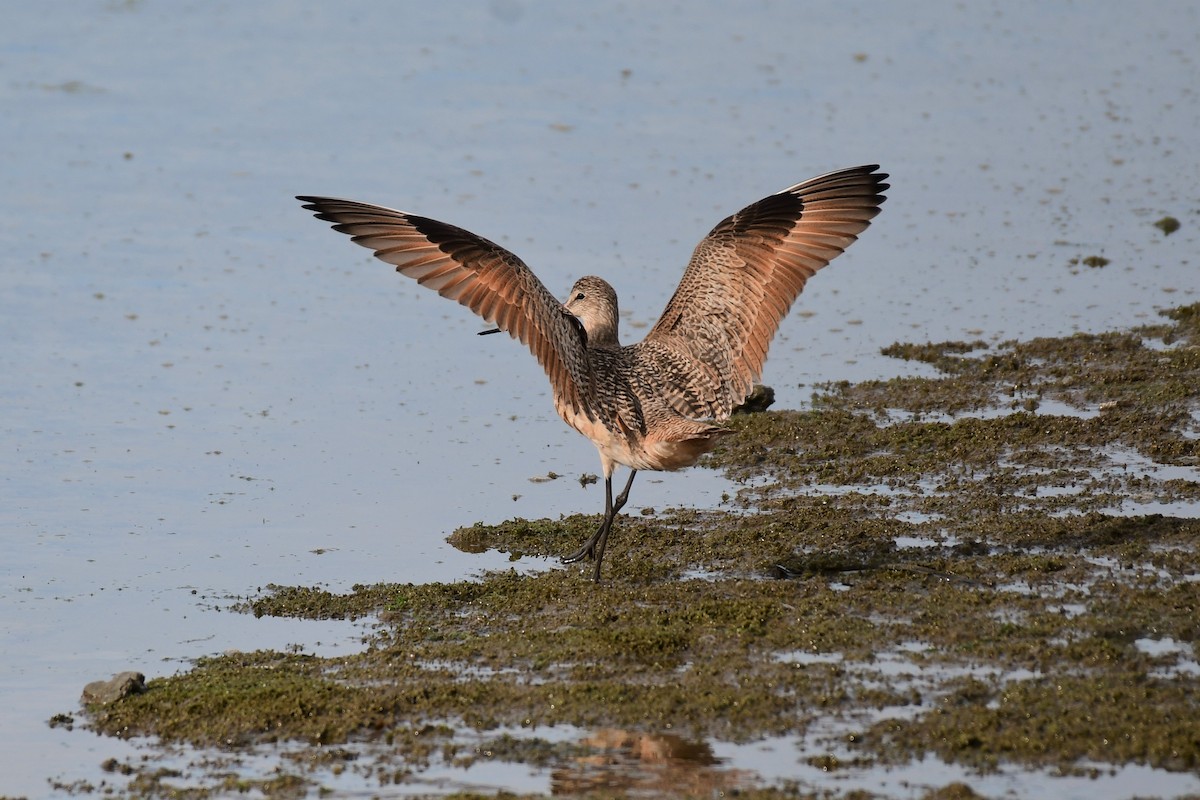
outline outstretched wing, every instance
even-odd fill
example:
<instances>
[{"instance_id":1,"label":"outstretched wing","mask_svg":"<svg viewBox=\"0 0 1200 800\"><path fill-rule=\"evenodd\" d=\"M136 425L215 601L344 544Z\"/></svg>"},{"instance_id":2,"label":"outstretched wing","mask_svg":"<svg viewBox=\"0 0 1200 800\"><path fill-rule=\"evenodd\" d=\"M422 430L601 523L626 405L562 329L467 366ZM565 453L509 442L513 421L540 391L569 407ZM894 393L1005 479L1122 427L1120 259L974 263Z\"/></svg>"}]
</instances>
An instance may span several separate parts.
<instances>
[{"instance_id":1,"label":"outstretched wing","mask_svg":"<svg viewBox=\"0 0 1200 800\"><path fill-rule=\"evenodd\" d=\"M576 412L591 414L585 399L588 376L586 352L580 325L519 258L501 246L455 226L400 211L354 201L308 196L297 197L317 218L331 223L334 230L349 235L354 243L375 251L376 257L395 266L399 272L457 302L528 346L548 375L557 399Z\"/></svg>"},{"instance_id":2,"label":"outstretched wing","mask_svg":"<svg viewBox=\"0 0 1200 800\"><path fill-rule=\"evenodd\" d=\"M678 412L693 417L726 417L747 395L760 375L770 343L780 323L810 277L844 251L868 225L883 201L887 175L879 172L876 164L835 171L806 181L758 201L719 223L698 245L676 291L662 315L642 344L651 358L655 350L663 361L690 360L687 370L692 377L690 387L671 399Z\"/></svg>"}]
</instances>

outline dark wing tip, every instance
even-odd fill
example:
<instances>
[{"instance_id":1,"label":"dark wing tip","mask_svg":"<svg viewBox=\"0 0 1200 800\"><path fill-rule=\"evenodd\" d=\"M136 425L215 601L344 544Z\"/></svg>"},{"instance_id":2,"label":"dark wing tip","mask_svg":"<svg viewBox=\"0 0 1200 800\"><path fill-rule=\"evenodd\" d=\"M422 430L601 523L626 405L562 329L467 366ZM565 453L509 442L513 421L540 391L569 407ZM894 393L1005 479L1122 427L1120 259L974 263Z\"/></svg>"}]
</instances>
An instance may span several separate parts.
<instances>
[{"instance_id":1,"label":"dark wing tip","mask_svg":"<svg viewBox=\"0 0 1200 800\"><path fill-rule=\"evenodd\" d=\"M331 202L335 202L331 198L315 196L298 195L294 198L302 202L302 208L313 213L319 220L330 222L335 222L337 221L328 214L328 207Z\"/></svg>"},{"instance_id":2,"label":"dark wing tip","mask_svg":"<svg viewBox=\"0 0 1200 800\"><path fill-rule=\"evenodd\" d=\"M885 192L891 188L891 185L885 181L890 177L889 173L883 172L876 172L881 168L877 163L870 165L865 165L862 169L868 172L869 176L874 179L874 188L878 195L877 204L881 204L887 200Z\"/></svg>"},{"instance_id":3,"label":"dark wing tip","mask_svg":"<svg viewBox=\"0 0 1200 800\"><path fill-rule=\"evenodd\" d=\"M880 205L887 200L885 192L891 188L890 184L886 182L891 174L884 172L877 172L881 167L877 164L864 166L864 168L874 180L874 188L879 196L877 201Z\"/></svg>"}]
</instances>

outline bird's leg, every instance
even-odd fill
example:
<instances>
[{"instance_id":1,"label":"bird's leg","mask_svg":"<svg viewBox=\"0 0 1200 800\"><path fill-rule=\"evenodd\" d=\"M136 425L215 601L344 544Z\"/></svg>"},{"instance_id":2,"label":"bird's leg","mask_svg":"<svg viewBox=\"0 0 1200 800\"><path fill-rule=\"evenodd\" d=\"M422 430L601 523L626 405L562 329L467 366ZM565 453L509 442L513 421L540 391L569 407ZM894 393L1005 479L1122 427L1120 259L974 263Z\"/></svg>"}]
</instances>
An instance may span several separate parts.
<instances>
[{"instance_id":1,"label":"bird's leg","mask_svg":"<svg viewBox=\"0 0 1200 800\"><path fill-rule=\"evenodd\" d=\"M569 564L593 557L595 546L605 528L610 524L613 504L611 490L611 475L605 477L605 513L601 524L593 534L585 541L581 547L572 553L562 558L563 563Z\"/></svg>"},{"instance_id":2,"label":"bird's leg","mask_svg":"<svg viewBox=\"0 0 1200 800\"><path fill-rule=\"evenodd\" d=\"M604 559L604 549L608 544L608 535L612 529L612 521L617 518L617 513L629 498L629 487L634 485L634 475L638 475L636 469L630 469L629 474L629 482L625 484L625 488L623 492L617 495L617 503L612 503L611 499L605 501L604 522L600 526L600 530L596 531L597 538L593 552L596 562L595 567L592 571L592 581L600 584L600 564ZM611 490L608 494L612 494Z\"/></svg>"},{"instance_id":3,"label":"bird's leg","mask_svg":"<svg viewBox=\"0 0 1200 800\"><path fill-rule=\"evenodd\" d=\"M625 486L614 502L613 509L614 514L618 513L627 502L630 490L635 476L638 470L631 470L629 477Z\"/></svg>"},{"instance_id":4,"label":"bird's leg","mask_svg":"<svg viewBox=\"0 0 1200 800\"><path fill-rule=\"evenodd\" d=\"M593 576L594 582L599 582L601 569L601 565L609 534L616 515L626 503L632 483L637 471L633 469L624 488L614 503L606 503L606 521L602 524L594 550L595 562Z\"/></svg>"},{"instance_id":5,"label":"bird's leg","mask_svg":"<svg viewBox=\"0 0 1200 800\"><path fill-rule=\"evenodd\" d=\"M563 563L574 563L589 558L597 557L597 564L594 576L598 581L600 559L602 558L607 537L616 515L622 508L627 501L636 470L631 470L629 478L624 488L614 502L612 498L611 475L605 478L605 514L602 522L594 534L589 537L579 549L563 558Z\"/></svg>"}]
</instances>

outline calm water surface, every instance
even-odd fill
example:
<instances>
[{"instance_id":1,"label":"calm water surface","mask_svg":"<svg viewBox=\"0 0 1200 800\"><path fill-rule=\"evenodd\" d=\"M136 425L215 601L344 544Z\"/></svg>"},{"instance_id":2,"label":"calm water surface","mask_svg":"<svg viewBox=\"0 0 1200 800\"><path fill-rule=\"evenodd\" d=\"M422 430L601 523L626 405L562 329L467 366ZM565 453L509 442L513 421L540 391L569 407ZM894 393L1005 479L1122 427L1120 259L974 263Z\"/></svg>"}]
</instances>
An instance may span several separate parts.
<instances>
[{"instance_id":1,"label":"calm water surface","mask_svg":"<svg viewBox=\"0 0 1200 800\"><path fill-rule=\"evenodd\" d=\"M1121 3L809 3L565 4L497 0L470 4L96 2L11 5L0 40L0 159L5 164L0 227L0 521L6 541L0 567L0 795L54 796L49 781L99 780L102 760L137 752L128 744L46 726L53 713L74 711L83 684L126 668L163 675L208 652L298 643L318 652L351 651L358 635L344 626L248 619L220 609L269 582L347 587L354 582L446 580L507 564L503 556L459 554L442 541L458 525L600 509L601 491L573 479L599 470L594 448L555 418L540 367L511 340L475 339L479 321L395 274L302 212L293 194L332 194L397 206L465 226L514 249L560 294L581 274L601 273L619 290L627 342L655 320L696 241L723 216L768 193L831 168L879 161L894 177L885 212L850 253L813 280L774 345L765 376L786 408L804 404L815 381L884 377L919 368L881 358L878 348L897 340L1002 339L1144 324L1161 308L1197 300L1196 130L1200 128L1200 11L1192 2L1157 2L1152 13ZM726 486L718 476L694 470L639 480L634 506L715 506ZM1150 774L1164 793L1200 790L1200 783ZM489 779L510 789L542 786L515 772ZM789 774L787 749L772 751L772 777ZM1152 227L1166 213L1184 223L1170 238ZM1110 260L1102 270L1071 263L1093 254ZM564 480L530 483L551 470ZM1103 781L1080 790L1101 797Z\"/></svg>"}]
</instances>

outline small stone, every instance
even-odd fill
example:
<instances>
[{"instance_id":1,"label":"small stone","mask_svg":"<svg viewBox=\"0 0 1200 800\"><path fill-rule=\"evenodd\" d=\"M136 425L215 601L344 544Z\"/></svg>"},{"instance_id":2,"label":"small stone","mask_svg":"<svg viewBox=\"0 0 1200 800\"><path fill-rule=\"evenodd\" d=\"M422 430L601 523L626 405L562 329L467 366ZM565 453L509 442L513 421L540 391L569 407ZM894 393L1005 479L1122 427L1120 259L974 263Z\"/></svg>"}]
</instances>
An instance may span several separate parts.
<instances>
[{"instance_id":1,"label":"small stone","mask_svg":"<svg viewBox=\"0 0 1200 800\"><path fill-rule=\"evenodd\" d=\"M130 695L145 692L145 678L142 673L131 671L125 671L115 675L109 680L98 680L87 684L83 690L81 698L82 703L86 705L106 705L124 698Z\"/></svg>"},{"instance_id":2,"label":"small stone","mask_svg":"<svg viewBox=\"0 0 1200 800\"><path fill-rule=\"evenodd\" d=\"M764 411L775 402L775 394L772 388L757 383L741 405L733 409L733 413L755 413Z\"/></svg>"}]
</instances>

